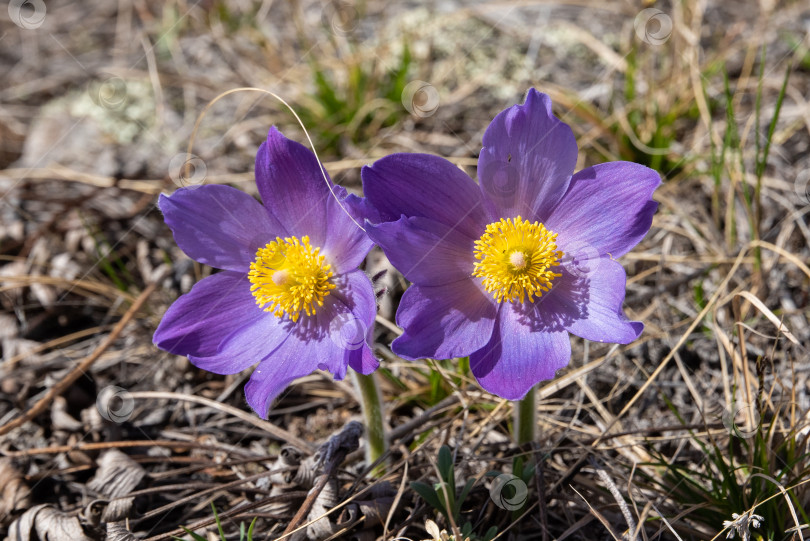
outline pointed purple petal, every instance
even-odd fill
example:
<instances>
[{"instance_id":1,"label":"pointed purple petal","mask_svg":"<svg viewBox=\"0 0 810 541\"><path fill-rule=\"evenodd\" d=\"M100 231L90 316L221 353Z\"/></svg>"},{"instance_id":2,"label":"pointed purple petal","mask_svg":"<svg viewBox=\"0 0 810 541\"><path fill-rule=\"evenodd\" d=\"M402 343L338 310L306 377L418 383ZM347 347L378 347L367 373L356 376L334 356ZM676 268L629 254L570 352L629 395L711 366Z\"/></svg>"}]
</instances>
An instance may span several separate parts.
<instances>
[{"instance_id":1,"label":"pointed purple petal","mask_svg":"<svg viewBox=\"0 0 810 541\"><path fill-rule=\"evenodd\" d=\"M215 354L223 340L237 329L251 324L263 315L250 291L250 284L244 274L230 271L224 271L208 277L195 284L191 291L179 297L169 308L164 315L154 335L153 340L157 347L174 354L187 356L192 355L205 356Z\"/></svg>"},{"instance_id":2,"label":"pointed purple petal","mask_svg":"<svg viewBox=\"0 0 810 541\"><path fill-rule=\"evenodd\" d=\"M329 343L337 348L330 349L332 356L321 356L322 362L319 368L330 371L338 379L342 379L345 375L347 365L358 369L360 373L368 374L379 366L369 347L373 340L373 329L377 311L376 298L370 279L363 271L355 270L340 277L331 295L334 299L331 304L326 302L316 314L318 327L327 330Z\"/></svg>"},{"instance_id":3,"label":"pointed purple petal","mask_svg":"<svg viewBox=\"0 0 810 541\"><path fill-rule=\"evenodd\" d=\"M354 271L340 277L337 287L324 300L324 306L318 308L313 316L302 315L296 323L287 325L288 337L281 345L262 361L254 372L245 388L248 403L260 416L265 417L272 402L294 379L307 375L318 369L330 371L336 379L343 379L349 366L365 374L371 373L378 365L368 344L371 339L376 311L376 301L370 279L361 271Z\"/></svg>"},{"instance_id":4,"label":"pointed purple petal","mask_svg":"<svg viewBox=\"0 0 810 541\"><path fill-rule=\"evenodd\" d=\"M280 221L290 235L300 236L308 235L312 245L321 247L325 244L327 229L327 200L332 196L324 180L322 171L316 158L310 150L296 142L289 140L274 127L269 130L267 140L261 145L257 153L255 167L256 183L263 202L268 211Z\"/></svg>"},{"instance_id":5,"label":"pointed purple petal","mask_svg":"<svg viewBox=\"0 0 810 541\"><path fill-rule=\"evenodd\" d=\"M587 168L574 175L569 190L547 219L545 225L558 235L557 244L561 250L566 251L566 245L588 246L600 255L610 254L614 259L622 256L634 247L648 232L658 204L651 199L653 192L661 183L659 174L652 169L630 162L610 162Z\"/></svg>"},{"instance_id":6,"label":"pointed purple petal","mask_svg":"<svg viewBox=\"0 0 810 541\"><path fill-rule=\"evenodd\" d=\"M496 314L495 302L472 278L437 287L412 285L405 291L397 311L397 324L404 329L404 334L392 342L392 349L399 356L411 360L427 357L442 359L468 355L484 346L492 333Z\"/></svg>"},{"instance_id":7,"label":"pointed purple petal","mask_svg":"<svg viewBox=\"0 0 810 541\"><path fill-rule=\"evenodd\" d=\"M371 223L376 224L385 221L380 216L379 212L366 197L359 197L353 194L349 194L345 201L348 206L351 210L353 216L356 216L361 224L366 220L370 221Z\"/></svg>"},{"instance_id":8,"label":"pointed purple petal","mask_svg":"<svg viewBox=\"0 0 810 541\"><path fill-rule=\"evenodd\" d=\"M379 366L379 362L370 347L364 347L360 349L360 353L351 356L349 360L349 366L355 371L364 375L368 375L375 371Z\"/></svg>"},{"instance_id":9,"label":"pointed purple petal","mask_svg":"<svg viewBox=\"0 0 810 541\"><path fill-rule=\"evenodd\" d=\"M569 126L555 117L552 112L550 97L531 88L524 104L513 106L498 114L487 129L483 137L483 148L479 157L478 168L479 183L484 196L491 204L490 212L497 218L512 218L519 215L532 221L543 219L559 200L566 191L577 160L577 147L575 138Z\"/></svg>"},{"instance_id":10,"label":"pointed purple petal","mask_svg":"<svg viewBox=\"0 0 810 541\"><path fill-rule=\"evenodd\" d=\"M490 340L484 347L470 355L470 367L482 387L489 392L506 399L517 400L523 398L532 386L541 381L553 378L557 370L567 365L570 359L571 351L568 333L556 324L545 320L543 314L534 309L532 305L522 305L507 303L501 303L496 325Z\"/></svg>"},{"instance_id":11,"label":"pointed purple petal","mask_svg":"<svg viewBox=\"0 0 810 541\"><path fill-rule=\"evenodd\" d=\"M216 353L208 354L188 355L189 360L196 366L213 373L222 374L232 374L237 373L259 362L265 358L287 338L288 332L284 321L275 316L270 312L263 311L258 305L254 304L241 319L244 324L236 327L230 334L223 339Z\"/></svg>"},{"instance_id":12,"label":"pointed purple petal","mask_svg":"<svg viewBox=\"0 0 810 541\"><path fill-rule=\"evenodd\" d=\"M439 222L420 217L403 217L395 222L386 222L375 226L368 223L367 230L369 237L381 247L394 267L398 269L409 281L421 285L435 286L468 279L474 270L474 240Z\"/></svg>"},{"instance_id":13,"label":"pointed purple petal","mask_svg":"<svg viewBox=\"0 0 810 541\"><path fill-rule=\"evenodd\" d=\"M636 340L644 328L642 323L628 320L622 309L625 293L626 274L623 268L618 262L605 258L590 262L590 267L585 273L578 269L563 268L562 275L554 280L552 289L535 302L537 309L545 313L571 333L588 340L602 342L626 344Z\"/></svg>"},{"instance_id":14,"label":"pointed purple petal","mask_svg":"<svg viewBox=\"0 0 810 541\"><path fill-rule=\"evenodd\" d=\"M342 207L333 200L327 203L327 220L329 224L326 241L321 252L332 265L334 274L342 274L357 269L373 246L375 244L361 228L365 210L362 203L362 199L354 195L348 195L343 187L335 186L335 192L341 201ZM354 220L350 219L349 214Z\"/></svg>"},{"instance_id":15,"label":"pointed purple petal","mask_svg":"<svg viewBox=\"0 0 810 541\"><path fill-rule=\"evenodd\" d=\"M303 377L313 372L317 368L307 363L303 362L298 358L304 353L300 342L287 340L269 357L261 362L252 373L248 382L245 386L245 393L246 399L251 408L261 417L266 420L270 406L275 398L296 379Z\"/></svg>"},{"instance_id":16,"label":"pointed purple petal","mask_svg":"<svg viewBox=\"0 0 810 541\"><path fill-rule=\"evenodd\" d=\"M396 221L403 215L408 217L419 216L439 221L473 238L477 239L488 222L488 218L483 208L480 194L473 180L456 166L442 158L424 154L408 154L402 153L387 156L362 169L363 186L366 197L377 210L382 221Z\"/></svg>"},{"instance_id":17,"label":"pointed purple petal","mask_svg":"<svg viewBox=\"0 0 810 541\"><path fill-rule=\"evenodd\" d=\"M256 181L263 203L270 213L277 218L291 236L309 236L311 245L320 248L338 273L356 268L373 245L346 211L352 212L352 205L339 203L336 199L346 198L346 191L334 185L325 170L321 168L314 154L304 146L283 136L274 126L269 130L267 141L262 143L257 154L255 167ZM362 218L358 216L354 219L360 224Z\"/></svg>"},{"instance_id":18,"label":"pointed purple petal","mask_svg":"<svg viewBox=\"0 0 810 541\"><path fill-rule=\"evenodd\" d=\"M267 212L260 203L247 194L229 186L219 185L206 185L194 188L182 188L167 196L161 193L158 203L167 224L171 229L178 246L190 257L199 262L222 269L246 272L255 257L256 250L277 235L284 235L283 229Z\"/></svg>"}]
</instances>

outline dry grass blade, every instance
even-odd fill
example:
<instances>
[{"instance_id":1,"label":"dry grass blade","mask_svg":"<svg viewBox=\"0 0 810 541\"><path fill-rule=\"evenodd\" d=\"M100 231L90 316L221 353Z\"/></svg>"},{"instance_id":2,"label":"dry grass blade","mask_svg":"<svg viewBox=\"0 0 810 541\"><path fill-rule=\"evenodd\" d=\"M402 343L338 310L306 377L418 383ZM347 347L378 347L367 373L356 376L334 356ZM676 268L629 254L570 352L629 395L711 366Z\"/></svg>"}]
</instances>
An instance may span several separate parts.
<instances>
[{"instance_id":1,"label":"dry grass blade","mask_svg":"<svg viewBox=\"0 0 810 541\"><path fill-rule=\"evenodd\" d=\"M794 504L784 486L775 479L770 476L760 473L755 473L750 477L755 478L761 478L765 479L776 486L785 500L795 525L795 531L798 535L800 541L805 541L801 530L807 525L803 525L798 518ZM748 511L753 512L754 508Z\"/></svg>"},{"instance_id":2,"label":"dry grass blade","mask_svg":"<svg viewBox=\"0 0 810 541\"><path fill-rule=\"evenodd\" d=\"M604 527L610 535L615 541L621 541L621 538L614 532L612 527L610 521L606 518L599 512L575 489L572 486L571 488L582 500L587 506L590 512Z\"/></svg>"},{"instance_id":3,"label":"dry grass blade","mask_svg":"<svg viewBox=\"0 0 810 541\"><path fill-rule=\"evenodd\" d=\"M37 403L17 418L0 427L0 435L6 434L12 430L19 427L44 411L56 396L60 395L88 370L115 341L127 325L143 305L156 288L157 282L153 282L145 288L143 292L139 295L127 311L100 345L96 348L92 354L84 359L76 366L68 374L52 387L48 391Z\"/></svg>"},{"instance_id":4,"label":"dry grass blade","mask_svg":"<svg viewBox=\"0 0 810 541\"><path fill-rule=\"evenodd\" d=\"M737 294L750 302L776 327L778 332L783 335L795 345L801 345L794 335L789 331L782 321L769 309L763 304L761 300L751 293L746 291L744 291Z\"/></svg>"},{"instance_id":5,"label":"dry grass blade","mask_svg":"<svg viewBox=\"0 0 810 541\"><path fill-rule=\"evenodd\" d=\"M290 444L307 454L313 454L314 446L310 443L269 422L258 418L253 414L201 396L170 392L146 391L137 391L129 394L134 399L164 399L185 401L204 405L227 413L259 428L276 439Z\"/></svg>"}]
</instances>

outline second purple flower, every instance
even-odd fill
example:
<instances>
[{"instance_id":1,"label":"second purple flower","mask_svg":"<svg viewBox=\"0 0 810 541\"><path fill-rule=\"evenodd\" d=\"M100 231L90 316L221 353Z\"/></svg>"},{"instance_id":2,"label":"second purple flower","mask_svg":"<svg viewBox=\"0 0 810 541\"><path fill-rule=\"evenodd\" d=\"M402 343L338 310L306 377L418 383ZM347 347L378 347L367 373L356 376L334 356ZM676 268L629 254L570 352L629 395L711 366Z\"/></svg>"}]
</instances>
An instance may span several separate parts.
<instances>
[{"instance_id":1,"label":"second purple flower","mask_svg":"<svg viewBox=\"0 0 810 541\"><path fill-rule=\"evenodd\" d=\"M549 379L570 361L570 333L592 341L628 343L639 337L644 325L627 320L622 311L626 276L617 259L635 246L648 233L657 204L650 198L661 180L656 172L638 164L626 162L604 163L572 174L577 160L577 145L571 129L553 115L549 97L531 89L524 105L513 106L497 115L484 134L478 166L479 185L450 162L434 156L419 154L393 154L362 170L364 190L369 205L367 233L382 248L393 265L413 284L403 294L396 320L405 332L391 344L394 352L405 359L470 357L470 368L483 388L510 401L520 399L539 381Z\"/></svg>"}]
</instances>

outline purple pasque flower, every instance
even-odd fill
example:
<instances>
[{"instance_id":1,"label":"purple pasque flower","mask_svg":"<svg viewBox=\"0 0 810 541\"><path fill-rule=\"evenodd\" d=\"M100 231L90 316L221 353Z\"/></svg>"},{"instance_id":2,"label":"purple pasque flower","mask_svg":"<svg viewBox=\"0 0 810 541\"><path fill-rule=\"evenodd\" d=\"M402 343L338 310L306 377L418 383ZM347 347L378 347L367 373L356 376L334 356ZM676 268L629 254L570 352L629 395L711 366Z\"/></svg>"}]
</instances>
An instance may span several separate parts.
<instances>
[{"instance_id":1,"label":"purple pasque flower","mask_svg":"<svg viewBox=\"0 0 810 541\"><path fill-rule=\"evenodd\" d=\"M644 325L628 320L622 312L626 275L617 259L635 246L648 233L657 204L650 198L661 179L654 170L628 162L604 163L572 174L577 160L577 144L570 128L552 114L550 97L530 89L524 105L515 105L498 114L486 130L478 163L479 185L453 164L439 157L421 154L393 154L362 170L368 234L412 284L404 293L397 312L397 322L405 332L391 344L394 352L405 359L469 357L472 372L485 390L511 400L521 399L536 382L549 379L571 359L569 333L594 341L628 343L639 337Z\"/></svg>"},{"instance_id":2,"label":"purple pasque flower","mask_svg":"<svg viewBox=\"0 0 810 541\"><path fill-rule=\"evenodd\" d=\"M202 280L170 306L154 335L155 345L169 352L186 356L198 367L219 374L234 374L258 363L244 389L249 405L264 418L273 400L289 383L318 369L327 370L338 380L346 376L347 366L365 375L372 372L379 366L368 344L376 313L376 298L369 278L358 268L373 244L349 215L360 201L341 187L325 182L320 165L311 151L272 128L257 154L255 170L257 185L263 204L247 194L229 186L213 185L179 189L171 195L160 195L159 205L179 247L192 259L223 270Z\"/></svg>"}]
</instances>

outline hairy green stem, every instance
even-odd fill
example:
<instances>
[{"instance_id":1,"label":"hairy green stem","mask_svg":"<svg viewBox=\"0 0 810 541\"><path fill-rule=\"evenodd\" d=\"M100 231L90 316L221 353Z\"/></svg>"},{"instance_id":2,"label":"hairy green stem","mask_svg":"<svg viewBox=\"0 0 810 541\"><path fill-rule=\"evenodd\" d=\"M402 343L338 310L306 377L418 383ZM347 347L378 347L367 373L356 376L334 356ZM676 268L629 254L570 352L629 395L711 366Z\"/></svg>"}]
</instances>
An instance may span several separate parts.
<instances>
[{"instance_id":1,"label":"hairy green stem","mask_svg":"<svg viewBox=\"0 0 810 541\"><path fill-rule=\"evenodd\" d=\"M382 398L376 382L376 374L363 375L351 370L354 383L359 395L361 407L365 423L367 441L366 452L366 458L369 465L380 458L387 451L387 440L384 422Z\"/></svg>"},{"instance_id":2,"label":"hairy green stem","mask_svg":"<svg viewBox=\"0 0 810 541\"><path fill-rule=\"evenodd\" d=\"M536 386L533 386L524 398L514 403L514 415L513 436L517 444L521 445L535 441L535 427L537 423L536 416L537 405L536 400Z\"/></svg>"}]
</instances>

